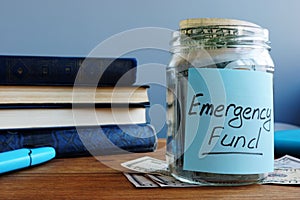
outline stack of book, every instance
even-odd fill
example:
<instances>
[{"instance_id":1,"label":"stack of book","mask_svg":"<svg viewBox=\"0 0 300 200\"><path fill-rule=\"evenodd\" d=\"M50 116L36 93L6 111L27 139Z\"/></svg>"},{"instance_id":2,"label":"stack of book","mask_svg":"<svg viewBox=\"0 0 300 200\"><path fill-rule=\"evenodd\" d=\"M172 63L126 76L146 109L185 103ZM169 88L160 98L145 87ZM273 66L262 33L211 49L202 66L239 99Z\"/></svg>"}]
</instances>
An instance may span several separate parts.
<instances>
[{"instance_id":1,"label":"stack of book","mask_svg":"<svg viewBox=\"0 0 300 200\"><path fill-rule=\"evenodd\" d=\"M148 87L135 85L137 64L135 59L127 58L120 58L116 59L108 58L53 57L27 56L0 56L0 152L29 147L51 146L56 149L57 157L70 157L88 155L101 155L131 152L147 152L156 150L157 140L155 131L147 120L147 107L149 106Z\"/></svg>"}]
</instances>

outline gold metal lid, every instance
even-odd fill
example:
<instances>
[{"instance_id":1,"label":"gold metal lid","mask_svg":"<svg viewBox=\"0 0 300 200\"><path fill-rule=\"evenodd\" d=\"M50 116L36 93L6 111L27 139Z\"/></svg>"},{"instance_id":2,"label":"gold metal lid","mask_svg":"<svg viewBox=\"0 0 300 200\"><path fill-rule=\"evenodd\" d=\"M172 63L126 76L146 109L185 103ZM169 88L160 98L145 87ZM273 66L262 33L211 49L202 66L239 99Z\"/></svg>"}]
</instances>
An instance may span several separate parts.
<instances>
[{"instance_id":1,"label":"gold metal lid","mask_svg":"<svg viewBox=\"0 0 300 200\"><path fill-rule=\"evenodd\" d=\"M207 26L224 25L245 26L261 28L261 27L253 23L245 21L233 19L215 18L190 18L192 19L188 19L180 21L180 29L184 29L196 27Z\"/></svg>"}]
</instances>

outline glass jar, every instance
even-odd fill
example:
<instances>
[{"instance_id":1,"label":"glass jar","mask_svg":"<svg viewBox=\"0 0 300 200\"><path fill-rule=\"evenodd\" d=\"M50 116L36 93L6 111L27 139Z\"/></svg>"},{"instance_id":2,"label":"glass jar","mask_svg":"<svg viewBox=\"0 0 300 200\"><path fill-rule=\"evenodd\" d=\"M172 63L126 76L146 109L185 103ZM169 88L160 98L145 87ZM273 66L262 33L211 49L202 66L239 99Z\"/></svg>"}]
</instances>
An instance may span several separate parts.
<instances>
[{"instance_id":1,"label":"glass jar","mask_svg":"<svg viewBox=\"0 0 300 200\"><path fill-rule=\"evenodd\" d=\"M167 122L168 126L167 145L167 161L172 175L182 181L196 184L211 185L241 185L257 183L265 177L267 173L273 171L274 159L273 152L273 79L274 65L269 53L270 49L268 35L268 30L249 22L239 20L212 18L188 19L180 22L180 29L173 33L171 50L172 58L167 69Z\"/></svg>"}]
</instances>

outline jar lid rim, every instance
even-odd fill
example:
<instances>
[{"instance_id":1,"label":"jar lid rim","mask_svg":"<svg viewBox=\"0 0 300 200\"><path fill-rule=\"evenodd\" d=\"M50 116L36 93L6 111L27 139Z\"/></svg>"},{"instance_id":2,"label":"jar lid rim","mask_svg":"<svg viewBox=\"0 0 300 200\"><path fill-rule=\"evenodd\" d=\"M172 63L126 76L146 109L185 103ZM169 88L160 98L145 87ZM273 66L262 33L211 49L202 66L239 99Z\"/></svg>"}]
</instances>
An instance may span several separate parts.
<instances>
[{"instance_id":1,"label":"jar lid rim","mask_svg":"<svg viewBox=\"0 0 300 200\"><path fill-rule=\"evenodd\" d=\"M213 26L222 25L227 26L225 25L244 26L248 26L252 27L261 28L259 25L246 21L234 19L218 18L191 18L189 19L181 20L180 23L180 29L195 28L195 27L208 26Z\"/></svg>"}]
</instances>

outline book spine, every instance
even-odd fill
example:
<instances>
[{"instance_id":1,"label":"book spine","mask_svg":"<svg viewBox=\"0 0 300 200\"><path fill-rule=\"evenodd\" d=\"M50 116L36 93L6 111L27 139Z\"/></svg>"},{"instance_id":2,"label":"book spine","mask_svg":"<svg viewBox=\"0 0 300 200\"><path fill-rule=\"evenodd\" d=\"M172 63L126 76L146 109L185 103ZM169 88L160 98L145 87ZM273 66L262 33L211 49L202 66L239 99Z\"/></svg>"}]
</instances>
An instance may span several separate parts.
<instances>
[{"instance_id":1,"label":"book spine","mask_svg":"<svg viewBox=\"0 0 300 200\"><path fill-rule=\"evenodd\" d=\"M76 80L77 85L110 86L120 85L121 86L130 86L134 84L136 80L136 71L137 63L135 58L119 58L115 59L111 58L101 58L67 57L57 57L35 56L0 56L0 85L54 85L73 86Z\"/></svg>"},{"instance_id":2,"label":"book spine","mask_svg":"<svg viewBox=\"0 0 300 200\"><path fill-rule=\"evenodd\" d=\"M6 130L0 130L0 152L2 152L24 148L48 146L55 148L56 152L56 157L72 157L92 155L104 155L119 154L128 152L150 152L155 150L157 145L157 137L154 128L148 124L135 124L131 125L110 125L98 127L77 127L62 128L32 129Z\"/></svg>"}]
</instances>

